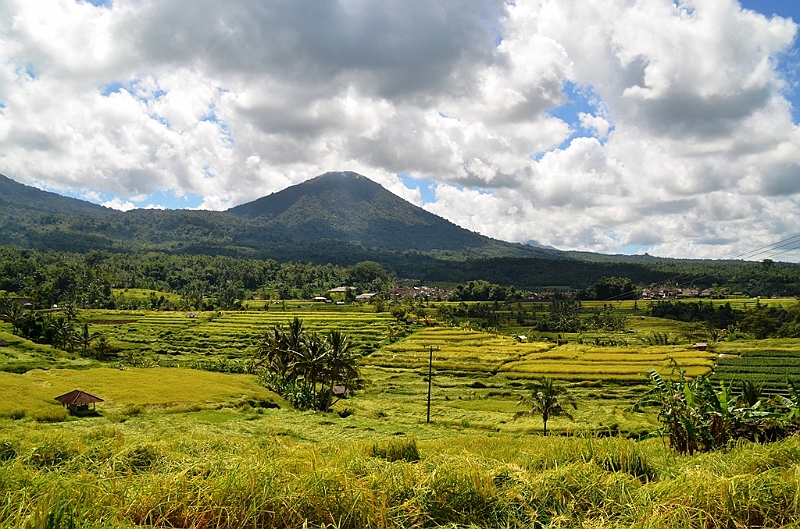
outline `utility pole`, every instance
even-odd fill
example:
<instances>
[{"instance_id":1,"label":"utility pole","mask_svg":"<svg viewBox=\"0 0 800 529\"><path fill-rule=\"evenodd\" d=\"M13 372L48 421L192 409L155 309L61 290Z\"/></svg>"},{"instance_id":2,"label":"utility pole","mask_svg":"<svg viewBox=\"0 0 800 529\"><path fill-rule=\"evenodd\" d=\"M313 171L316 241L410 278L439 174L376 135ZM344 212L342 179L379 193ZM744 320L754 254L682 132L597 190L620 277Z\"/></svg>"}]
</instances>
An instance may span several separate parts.
<instances>
[{"instance_id":1,"label":"utility pole","mask_svg":"<svg viewBox=\"0 0 800 529\"><path fill-rule=\"evenodd\" d=\"M428 379L427 402L427 414L426 423L430 423L431 398L432 373L432 362L433 346L430 346L429 365Z\"/></svg>"}]
</instances>

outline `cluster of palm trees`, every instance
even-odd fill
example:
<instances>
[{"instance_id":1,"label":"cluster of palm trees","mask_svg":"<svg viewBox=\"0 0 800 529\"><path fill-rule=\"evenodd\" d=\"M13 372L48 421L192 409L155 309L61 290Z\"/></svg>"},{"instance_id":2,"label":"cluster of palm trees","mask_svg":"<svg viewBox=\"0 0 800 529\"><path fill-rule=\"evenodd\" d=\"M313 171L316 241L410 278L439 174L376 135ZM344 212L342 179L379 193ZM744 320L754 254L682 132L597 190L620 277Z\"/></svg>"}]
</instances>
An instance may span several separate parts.
<instances>
[{"instance_id":1,"label":"cluster of palm trees","mask_svg":"<svg viewBox=\"0 0 800 529\"><path fill-rule=\"evenodd\" d=\"M25 307L15 300L7 299L0 299L0 319L12 324L13 332L18 335L37 343L50 344L57 348L73 353L77 350L86 355L92 354L102 358L108 355L111 350L108 340L95 332L91 332L87 323L77 326L78 308L73 304L68 304L61 308L42 310L35 310Z\"/></svg>"},{"instance_id":2,"label":"cluster of palm trees","mask_svg":"<svg viewBox=\"0 0 800 529\"><path fill-rule=\"evenodd\" d=\"M295 317L286 328L278 325L267 331L257 345L257 366L264 367L266 384L300 409L314 409L328 411L333 403L356 384L360 376L352 342L347 335L337 330L333 330L324 335L313 332L307 333L303 325L303 321ZM334 388L340 389L334 393Z\"/></svg>"}]
</instances>

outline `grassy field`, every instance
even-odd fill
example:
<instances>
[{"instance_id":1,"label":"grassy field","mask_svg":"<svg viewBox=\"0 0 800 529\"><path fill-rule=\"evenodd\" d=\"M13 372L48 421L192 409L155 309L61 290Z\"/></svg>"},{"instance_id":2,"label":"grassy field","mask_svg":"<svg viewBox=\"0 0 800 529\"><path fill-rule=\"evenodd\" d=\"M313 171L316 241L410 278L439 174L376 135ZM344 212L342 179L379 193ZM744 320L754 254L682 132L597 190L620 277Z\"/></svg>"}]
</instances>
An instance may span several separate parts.
<instances>
[{"instance_id":1,"label":"grassy field","mask_svg":"<svg viewBox=\"0 0 800 529\"><path fill-rule=\"evenodd\" d=\"M433 362L439 372L468 374L475 376L503 375L507 378L536 378L547 377L565 380L593 380L611 382L644 381L650 367L668 374L672 366L670 358L675 359L690 376L710 373L715 355L694 350L691 345L673 346L633 346L601 347L572 343L560 345L549 342L519 343L509 336L461 329L433 327L424 329L397 343L387 345L364 360L371 366L422 369L428 366L430 349L433 348Z\"/></svg>"},{"instance_id":2,"label":"grassy field","mask_svg":"<svg viewBox=\"0 0 800 529\"><path fill-rule=\"evenodd\" d=\"M661 528L706 527L793 527L800 514L800 439L768 445L741 443L725 453L678 457L658 439L636 442L622 438L544 437L483 432L458 432L427 440L378 432L366 441L340 437L352 418L323 420L312 414L306 417L304 435L290 435L272 417L220 411L189 414L141 414L117 424L100 417L42 427L30 422L0 421L0 524L4 527L280 527L395 528L438 527L638 527Z\"/></svg>"},{"instance_id":3,"label":"grassy field","mask_svg":"<svg viewBox=\"0 0 800 529\"><path fill-rule=\"evenodd\" d=\"M789 379L800 382L800 347L797 339L768 339L756 341L745 341L723 342L717 344L716 349L719 357L715 364L713 378L723 380L749 380L762 384L765 388L778 389L785 388Z\"/></svg>"},{"instance_id":4,"label":"grassy field","mask_svg":"<svg viewBox=\"0 0 800 529\"><path fill-rule=\"evenodd\" d=\"M58 421L67 419L67 412L54 398L75 389L80 389L105 400L98 406L102 412L110 415L138 413L150 409L172 411L210 409L238 405L244 402L257 403L257 407L275 405L282 401L279 397L258 384L255 375L236 375L193 370L160 368L140 369L127 367L123 369L101 368L78 370L71 369L35 370L22 374L0 373L0 400L4 403L0 408L0 417L17 418L29 416L39 421Z\"/></svg>"},{"instance_id":5,"label":"grassy field","mask_svg":"<svg viewBox=\"0 0 800 529\"><path fill-rule=\"evenodd\" d=\"M216 313L86 311L82 315L93 330L103 333L120 352L109 364L22 340L0 323L0 366L9 371L29 365L47 366L24 373L0 372L0 527L440 527L792 527L800 515L800 438L765 446L742 442L724 451L694 456L678 456L659 438L646 438L659 426L653 413L631 412L631 405L648 389L647 368L669 374L673 358L691 375L757 373L759 369L792 370L800 363L800 340L740 340L713 344L711 352L697 352L685 338L685 323L631 315L626 333L569 335L562 340L518 342L510 335L459 328L412 326L400 329L389 314L374 314L369 308L287 302L262 310ZM204 362L243 361L265 329L298 316L312 333L339 329L351 335L363 354L360 363L365 385L327 413L299 412L259 384L256 376L186 369ZM553 436L543 438L541 418L514 418L534 379L546 376L557 378L577 401L572 420L554 417L547 424ZM77 388L104 398L95 417L71 418L53 397ZM667 333L680 345L647 345L645 337L653 333ZM431 422L426 422L429 354L433 352ZM136 358L153 360L148 368L130 366Z\"/></svg>"}]
</instances>

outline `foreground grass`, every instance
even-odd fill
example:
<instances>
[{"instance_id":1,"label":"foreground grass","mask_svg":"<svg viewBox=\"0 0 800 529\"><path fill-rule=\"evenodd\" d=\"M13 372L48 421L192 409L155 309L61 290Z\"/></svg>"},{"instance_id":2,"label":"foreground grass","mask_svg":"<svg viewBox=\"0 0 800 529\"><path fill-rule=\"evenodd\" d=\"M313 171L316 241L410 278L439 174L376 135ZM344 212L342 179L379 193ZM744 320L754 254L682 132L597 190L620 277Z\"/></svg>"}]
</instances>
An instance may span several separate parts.
<instances>
[{"instance_id":1,"label":"foreground grass","mask_svg":"<svg viewBox=\"0 0 800 529\"><path fill-rule=\"evenodd\" d=\"M81 527L303 527L434 527L777 527L788 526L800 516L800 439L764 446L744 442L723 452L691 457L676 456L658 439L638 443L624 439L476 434L417 442L409 438L380 436L352 444L332 439L318 444L270 434L268 421L230 421L223 425L155 415L113 424L103 419L48 425L0 421L0 516L0 527L70 526ZM379 456L391 445L418 448L419 461L389 460Z\"/></svg>"}]
</instances>

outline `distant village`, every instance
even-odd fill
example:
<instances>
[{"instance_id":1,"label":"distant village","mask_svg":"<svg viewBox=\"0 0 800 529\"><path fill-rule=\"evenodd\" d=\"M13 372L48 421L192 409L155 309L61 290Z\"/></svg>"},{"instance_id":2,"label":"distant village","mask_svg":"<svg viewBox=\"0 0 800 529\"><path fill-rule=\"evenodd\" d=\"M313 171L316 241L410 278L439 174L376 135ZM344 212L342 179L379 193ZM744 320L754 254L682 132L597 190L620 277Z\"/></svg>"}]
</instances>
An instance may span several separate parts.
<instances>
[{"instance_id":1,"label":"distant village","mask_svg":"<svg viewBox=\"0 0 800 529\"><path fill-rule=\"evenodd\" d=\"M640 294L626 299L636 299L657 301L696 298L719 299L731 297L742 297L746 295L742 292L731 292L725 288L708 288L702 289L690 287L686 288L670 287L649 287L641 290ZM424 286L402 286L391 289L386 294L393 298L407 298L426 301L441 301L452 300L453 290L422 285ZM348 299L358 302L369 302L378 297L386 297L378 292L370 292L353 295L348 293L355 290L355 287L344 286L330 289L327 296L316 296L313 301L343 304ZM580 299L581 291L573 290L546 290L525 292L521 300L546 302L556 299Z\"/></svg>"}]
</instances>

